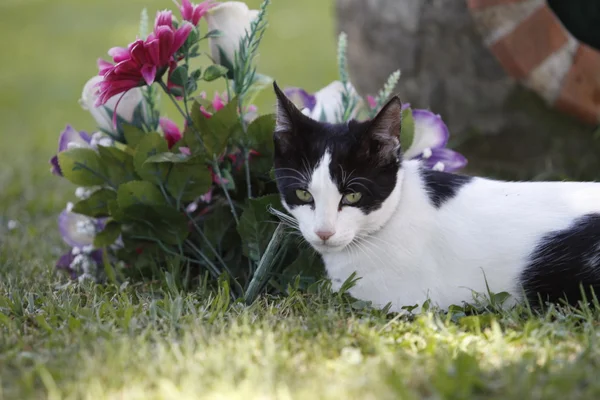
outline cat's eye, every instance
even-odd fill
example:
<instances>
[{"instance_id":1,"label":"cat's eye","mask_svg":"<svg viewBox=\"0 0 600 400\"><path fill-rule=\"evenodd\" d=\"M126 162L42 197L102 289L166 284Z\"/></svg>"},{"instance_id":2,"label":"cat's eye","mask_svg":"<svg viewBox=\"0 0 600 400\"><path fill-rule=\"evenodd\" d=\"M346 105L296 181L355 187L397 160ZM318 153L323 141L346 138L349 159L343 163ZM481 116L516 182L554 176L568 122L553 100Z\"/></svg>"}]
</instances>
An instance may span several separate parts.
<instances>
[{"instance_id":1,"label":"cat's eye","mask_svg":"<svg viewBox=\"0 0 600 400\"><path fill-rule=\"evenodd\" d=\"M308 191L300 189L297 189L295 193L299 200L308 203L313 201L313 197L312 196Z\"/></svg>"},{"instance_id":2,"label":"cat's eye","mask_svg":"<svg viewBox=\"0 0 600 400\"><path fill-rule=\"evenodd\" d=\"M344 195L343 200L342 199L343 204L350 205L357 203L362 197L362 194L359 192L355 192Z\"/></svg>"}]
</instances>

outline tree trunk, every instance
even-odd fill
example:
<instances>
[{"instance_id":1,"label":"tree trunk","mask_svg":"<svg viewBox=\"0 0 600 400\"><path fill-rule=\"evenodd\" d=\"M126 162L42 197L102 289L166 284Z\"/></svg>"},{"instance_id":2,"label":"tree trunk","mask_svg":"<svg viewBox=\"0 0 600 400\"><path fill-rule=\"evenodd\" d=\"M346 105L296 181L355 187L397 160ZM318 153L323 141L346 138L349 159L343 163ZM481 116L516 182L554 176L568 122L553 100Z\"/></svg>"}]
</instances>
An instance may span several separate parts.
<instances>
[{"instance_id":1,"label":"tree trunk","mask_svg":"<svg viewBox=\"0 0 600 400\"><path fill-rule=\"evenodd\" d=\"M337 0L338 30L347 32L349 40L348 58L352 80L361 94L375 94L393 70L400 69L402 74L397 90L401 99L416 108L429 108L443 117L451 132L451 143L469 159L468 173L480 173L510 179L594 179L600 163L600 145L592 134L593 128L548 107L537 95L522 87L512 78L508 76L482 41L464 0Z\"/></svg>"}]
</instances>

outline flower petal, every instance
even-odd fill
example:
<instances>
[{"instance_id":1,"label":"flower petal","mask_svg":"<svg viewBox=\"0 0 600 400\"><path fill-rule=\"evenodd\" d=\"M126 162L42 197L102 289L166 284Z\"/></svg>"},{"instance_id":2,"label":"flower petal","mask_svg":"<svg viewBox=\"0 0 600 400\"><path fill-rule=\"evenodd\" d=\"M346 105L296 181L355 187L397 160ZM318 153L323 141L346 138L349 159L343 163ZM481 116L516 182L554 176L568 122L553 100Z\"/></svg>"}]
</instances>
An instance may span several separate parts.
<instances>
[{"instance_id":1,"label":"flower petal","mask_svg":"<svg viewBox=\"0 0 600 400\"><path fill-rule=\"evenodd\" d=\"M310 94L301 88L291 87L284 89L284 94L295 104L301 109L308 108L310 112L315 108L316 104L316 96Z\"/></svg>"},{"instance_id":2,"label":"flower petal","mask_svg":"<svg viewBox=\"0 0 600 400\"><path fill-rule=\"evenodd\" d=\"M128 60L132 57L128 49L120 47L114 47L110 49L109 48L108 55L112 57L114 62L117 63Z\"/></svg>"},{"instance_id":3,"label":"flower petal","mask_svg":"<svg viewBox=\"0 0 600 400\"><path fill-rule=\"evenodd\" d=\"M75 272L71 267L72 262L73 263L75 256L72 251L69 251L69 252L62 255L59 259L56 264L57 269L66 271L70 276L73 280L77 278L76 270Z\"/></svg>"},{"instance_id":4,"label":"flower petal","mask_svg":"<svg viewBox=\"0 0 600 400\"><path fill-rule=\"evenodd\" d=\"M142 67L141 72L143 78L147 85L151 86L156 77L157 68L156 65L151 65L147 64Z\"/></svg>"},{"instance_id":5,"label":"flower petal","mask_svg":"<svg viewBox=\"0 0 600 400\"><path fill-rule=\"evenodd\" d=\"M164 134L165 139L167 140L169 149L173 147L182 137L182 133L175 123L167 118L161 117L159 120L160 127Z\"/></svg>"},{"instance_id":6,"label":"flower petal","mask_svg":"<svg viewBox=\"0 0 600 400\"><path fill-rule=\"evenodd\" d=\"M194 26L188 22L184 22L175 33L173 44L171 50L171 55L177 52L185 42L187 39Z\"/></svg>"},{"instance_id":7,"label":"flower petal","mask_svg":"<svg viewBox=\"0 0 600 400\"><path fill-rule=\"evenodd\" d=\"M225 107L225 103L222 98L220 94L217 92L215 92L212 103L213 108L214 112L216 112L224 108Z\"/></svg>"},{"instance_id":8,"label":"flower petal","mask_svg":"<svg viewBox=\"0 0 600 400\"><path fill-rule=\"evenodd\" d=\"M444 147L447 143L449 135L448 128L439 115L437 115L427 110L417 109L412 109L415 127L414 139L410 147L404 152L404 156L409 159L417 156L423 152L426 148L434 149Z\"/></svg>"},{"instance_id":9,"label":"flower petal","mask_svg":"<svg viewBox=\"0 0 600 400\"><path fill-rule=\"evenodd\" d=\"M102 222L83 215L64 210L59 216L58 220L59 230L64 241L71 246L81 248L85 246L93 245L93 243L96 232L100 230L103 224Z\"/></svg>"},{"instance_id":10,"label":"flower petal","mask_svg":"<svg viewBox=\"0 0 600 400\"><path fill-rule=\"evenodd\" d=\"M62 171L58 162L58 158L56 155L52 157L50 161L51 167L51 172L55 175L63 177Z\"/></svg>"},{"instance_id":11,"label":"flower petal","mask_svg":"<svg viewBox=\"0 0 600 400\"><path fill-rule=\"evenodd\" d=\"M87 133L83 132L79 132L74 129L71 125L67 125L65 129L61 134L59 138L59 143L58 150L59 152L67 150L74 147L82 147L86 148L90 147L90 143L91 139Z\"/></svg>"},{"instance_id":12,"label":"flower petal","mask_svg":"<svg viewBox=\"0 0 600 400\"><path fill-rule=\"evenodd\" d=\"M466 158L461 154L448 148L436 148L431 150L431 154L427 159L420 156L416 157L422 159L422 162L427 168L451 172L458 170L466 166L468 162Z\"/></svg>"},{"instance_id":13,"label":"flower petal","mask_svg":"<svg viewBox=\"0 0 600 400\"><path fill-rule=\"evenodd\" d=\"M157 14L155 22L155 29L159 27L160 26L166 26L172 29L173 26L172 21L173 21L172 12L168 10L163 10L165 11L158 11Z\"/></svg>"}]
</instances>

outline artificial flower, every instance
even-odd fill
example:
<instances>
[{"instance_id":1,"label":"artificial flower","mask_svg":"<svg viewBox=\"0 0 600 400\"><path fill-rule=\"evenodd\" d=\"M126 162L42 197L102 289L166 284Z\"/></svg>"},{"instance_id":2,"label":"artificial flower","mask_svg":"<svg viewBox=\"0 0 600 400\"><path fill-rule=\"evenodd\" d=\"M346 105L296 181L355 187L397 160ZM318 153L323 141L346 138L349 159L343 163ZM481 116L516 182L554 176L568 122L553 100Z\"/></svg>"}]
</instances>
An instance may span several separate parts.
<instances>
[{"instance_id":1,"label":"artificial flower","mask_svg":"<svg viewBox=\"0 0 600 400\"><path fill-rule=\"evenodd\" d=\"M103 60L98 61L99 73L103 78L99 85L99 96L96 103L97 106L105 104L114 96L140 86L149 85L162 77L169 67L173 70L176 63L175 56L177 52L185 42L193 28L192 24L185 22L175 29L173 24L171 11L162 11L157 14L154 30L145 40L138 39L126 48L112 48L108 53L113 59L114 64ZM115 117L112 124L115 125Z\"/></svg>"},{"instance_id":2,"label":"artificial flower","mask_svg":"<svg viewBox=\"0 0 600 400\"><path fill-rule=\"evenodd\" d=\"M59 229L62 238L69 246L80 248L84 248L93 247L93 244L96 233L102 230L105 224L105 219L97 219L72 212L72 206L70 203L64 211L59 215L58 221Z\"/></svg>"},{"instance_id":3,"label":"artificial flower","mask_svg":"<svg viewBox=\"0 0 600 400\"><path fill-rule=\"evenodd\" d=\"M285 95L301 109L304 114L317 121L333 123L339 123L342 110L342 95L345 89L343 83L339 81L335 81L313 94L311 94L300 88L289 88L285 89ZM351 95L355 97L356 105L351 114L350 118L355 118L359 111L361 100L358 96L356 91L351 84L349 87Z\"/></svg>"},{"instance_id":4,"label":"artificial flower","mask_svg":"<svg viewBox=\"0 0 600 400\"><path fill-rule=\"evenodd\" d=\"M180 7L179 7L183 20L187 21L191 23L195 26L197 26L202 17L212 8L219 4L211 0L204 1L198 4L191 3L190 0L182 0Z\"/></svg>"},{"instance_id":5,"label":"artificial flower","mask_svg":"<svg viewBox=\"0 0 600 400\"><path fill-rule=\"evenodd\" d=\"M229 1L220 4L210 10L206 15L209 30L217 30L221 32L222 36L209 38L212 59L215 63L220 64L228 68L232 71L234 64L235 54L239 47L240 41L246 33L250 29L251 23L258 15L258 10L250 10L245 3L237 1Z\"/></svg>"},{"instance_id":6,"label":"artificial flower","mask_svg":"<svg viewBox=\"0 0 600 400\"><path fill-rule=\"evenodd\" d=\"M72 279L78 279L82 281L86 279L94 279L97 275L97 268L103 264L103 255L102 250L85 249L85 250L75 247L60 257L56 264L57 269L66 271Z\"/></svg>"},{"instance_id":7,"label":"artificial flower","mask_svg":"<svg viewBox=\"0 0 600 400\"><path fill-rule=\"evenodd\" d=\"M213 99L211 102L211 111L208 111L204 106L200 106L200 111L206 118L210 118L216 112L224 108L228 102L228 98L227 93L220 94L219 92L215 92ZM244 108L243 115L244 121L248 124L258 117L258 110L256 106L251 104ZM201 91L200 96L202 99L206 99L206 93Z\"/></svg>"},{"instance_id":8,"label":"artificial flower","mask_svg":"<svg viewBox=\"0 0 600 400\"><path fill-rule=\"evenodd\" d=\"M461 154L450 149L446 148L449 136L449 132L447 127L440 116L435 114L430 111L421 109L413 109L412 113L414 121L414 135L412 143L404 153L404 157L411 159L415 158L423 160L423 164L431 169L449 172L455 171L464 167L467 163L466 158Z\"/></svg>"},{"instance_id":9,"label":"artificial flower","mask_svg":"<svg viewBox=\"0 0 600 400\"><path fill-rule=\"evenodd\" d=\"M125 93L121 99L117 96L110 97L102 106L96 106L99 96L98 86L103 80L103 76L95 76L88 81L84 86L80 103L83 108L91 113L97 124L98 128L113 135L117 133L112 123L112 116L115 111L120 118L127 123L132 124L134 121L136 109L141 108L141 115L147 123L148 117L148 108L142 88L137 87L130 90ZM119 105L118 110L116 110L117 102Z\"/></svg>"},{"instance_id":10,"label":"artificial flower","mask_svg":"<svg viewBox=\"0 0 600 400\"><path fill-rule=\"evenodd\" d=\"M182 137L182 132L173 121L165 117L161 117L159 120L159 124L161 129L168 144L168 148L171 149Z\"/></svg>"},{"instance_id":11,"label":"artificial flower","mask_svg":"<svg viewBox=\"0 0 600 400\"><path fill-rule=\"evenodd\" d=\"M75 148L86 148L97 149L97 146L100 145L105 147L112 146L114 143L112 139L100 132L96 132L91 136L82 131L80 132L75 130L71 125L67 125L65 129L61 134L59 138L58 153ZM63 176L58 160L58 154L51 158L50 162L51 166L51 172L58 176Z\"/></svg>"},{"instance_id":12,"label":"artificial flower","mask_svg":"<svg viewBox=\"0 0 600 400\"><path fill-rule=\"evenodd\" d=\"M82 147L87 148L91 148L91 137L87 133L82 131L80 132L75 130L71 125L67 125L65 129L61 134L59 138L58 149L58 153L73 148ZM52 173L58 176L63 176L58 160L58 156L56 155L50 159L51 169Z\"/></svg>"}]
</instances>

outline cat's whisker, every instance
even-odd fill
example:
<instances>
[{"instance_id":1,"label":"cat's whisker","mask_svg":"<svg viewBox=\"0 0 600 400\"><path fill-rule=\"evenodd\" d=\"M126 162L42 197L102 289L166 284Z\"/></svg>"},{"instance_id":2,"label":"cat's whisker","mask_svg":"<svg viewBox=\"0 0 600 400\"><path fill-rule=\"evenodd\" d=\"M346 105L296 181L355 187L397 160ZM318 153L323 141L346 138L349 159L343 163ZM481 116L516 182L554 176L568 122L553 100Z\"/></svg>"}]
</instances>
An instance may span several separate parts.
<instances>
[{"instance_id":1,"label":"cat's whisker","mask_svg":"<svg viewBox=\"0 0 600 400\"><path fill-rule=\"evenodd\" d=\"M370 189L368 187L361 183L357 182L354 182L346 186L349 188L350 188L355 185L363 188L370 194L372 195L372 193Z\"/></svg>"}]
</instances>

